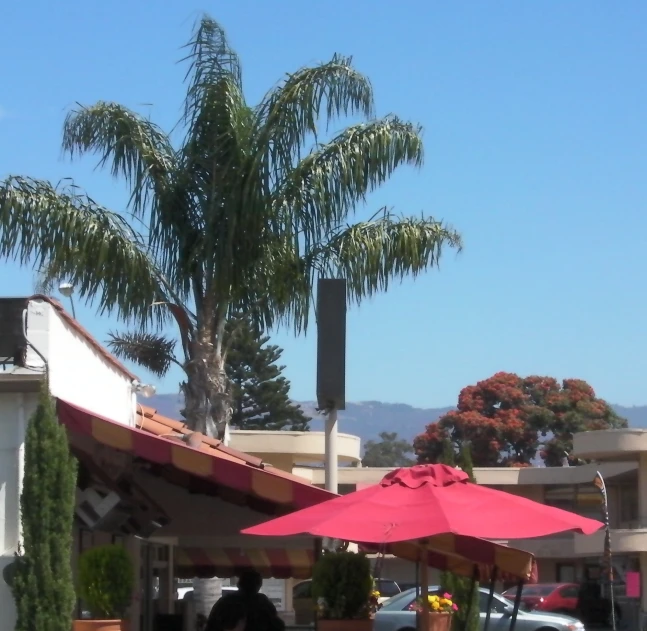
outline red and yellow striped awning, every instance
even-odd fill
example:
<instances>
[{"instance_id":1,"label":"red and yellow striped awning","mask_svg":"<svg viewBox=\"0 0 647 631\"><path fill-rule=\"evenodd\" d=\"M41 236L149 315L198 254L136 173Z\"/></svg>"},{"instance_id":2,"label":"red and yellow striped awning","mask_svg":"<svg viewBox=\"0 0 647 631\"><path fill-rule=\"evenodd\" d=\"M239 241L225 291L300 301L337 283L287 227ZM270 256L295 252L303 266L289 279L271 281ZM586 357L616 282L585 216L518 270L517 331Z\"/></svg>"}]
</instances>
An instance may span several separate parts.
<instances>
[{"instance_id":1,"label":"red and yellow striped awning","mask_svg":"<svg viewBox=\"0 0 647 631\"><path fill-rule=\"evenodd\" d=\"M502 580L537 582L537 568L534 556L528 552L489 541L447 533L428 538L424 544L416 542L397 542L384 547L361 543L360 548L366 551L390 554L414 562L426 557L428 566L444 571L448 571L461 576L473 577L475 566L480 580L485 581L491 579L495 566L497 570L497 577Z\"/></svg>"},{"instance_id":2,"label":"red and yellow striped awning","mask_svg":"<svg viewBox=\"0 0 647 631\"><path fill-rule=\"evenodd\" d=\"M253 569L259 572L263 578L294 578L305 579L311 577L314 560L314 551L303 549L271 549L212 548L179 547L174 550L175 571L177 578L211 578L216 576L222 578L228 578L239 575L242 570Z\"/></svg>"},{"instance_id":3,"label":"red and yellow striped awning","mask_svg":"<svg viewBox=\"0 0 647 631\"><path fill-rule=\"evenodd\" d=\"M258 459L224 446L220 441L197 435L197 441L193 440L193 435L180 423L170 420L163 436L148 430L146 422L142 419L142 429L124 425L97 415L59 399L56 404L59 420L70 432L91 437L101 444L120 451L129 453L153 463L170 467L238 493L260 499L276 509L270 512L278 513L308 507L335 496L287 472L266 466ZM188 445L188 437L194 446ZM156 422L148 422L152 427Z\"/></svg>"}]
</instances>

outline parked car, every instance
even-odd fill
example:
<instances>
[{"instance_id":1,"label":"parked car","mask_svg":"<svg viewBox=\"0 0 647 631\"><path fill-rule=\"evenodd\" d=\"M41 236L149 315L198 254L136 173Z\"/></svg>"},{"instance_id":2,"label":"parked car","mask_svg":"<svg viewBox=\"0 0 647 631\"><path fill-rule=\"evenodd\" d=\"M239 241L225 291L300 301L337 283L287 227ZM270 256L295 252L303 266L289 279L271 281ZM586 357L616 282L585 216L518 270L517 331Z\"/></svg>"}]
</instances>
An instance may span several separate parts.
<instances>
[{"instance_id":1,"label":"parked car","mask_svg":"<svg viewBox=\"0 0 647 631\"><path fill-rule=\"evenodd\" d=\"M386 601L381 608L375 615L373 627L374 631L416 631L416 613L412 608L416 595L416 589L410 589ZM543 612L531 612L519 610L516 626L516 631L584 631L584 625L578 620L568 616ZM489 628L493 631L505 631L509 628L510 620L514 607L513 603L502 595L494 593L493 597ZM480 626L484 627L489 597L489 590L485 588L479 588ZM437 586L429 586L429 593L438 593L441 589Z\"/></svg>"},{"instance_id":2,"label":"parked car","mask_svg":"<svg viewBox=\"0 0 647 631\"><path fill-rule=\"evenodd\" d=\"M295 625L308 625L314 623L314 616L315 604L312 593L311 579L296 584L293 588L293 607L295 614ZM380 578L375 580L376 586L381 595L377 602L381 603L402 592L397 582L393 580Z\"/></svg>"},{"instance_id":3,"label":"parked car","mask_svg":"<svg viewBox=\"0 0 647 631\"><path fill-rule=\"evenodd\" d=\"M525 585L522 590L521 601L527 610L531 610L558 613L577 617L587 624L603 621L610 625L611 604L609 599L601 596L594 596L592 605L590 602L587 611L578 611L578 605L580 586L575 583L556 583L554 584L543 584ZM616 621L619 622L623 618L620 606L616 602L615 607ZM516 593L516 588L511 588L502 594L512 600Z\"/></svg>"},{"instance_id":4,"label":"parked car","mask_svg":"<svg viewBox=\"0 0 647 631\"><path fill-rule=\"evenodd\" d=\"M568 615L575 615L577 611L579 588L578 584L570 583L554 584L533 584L525 585L522 589L521 601L527 610L534 610L561 613ZM503 596L511 600L514 600L517 588L513 587L503 592Z\"/></svg>"}]
</instances>

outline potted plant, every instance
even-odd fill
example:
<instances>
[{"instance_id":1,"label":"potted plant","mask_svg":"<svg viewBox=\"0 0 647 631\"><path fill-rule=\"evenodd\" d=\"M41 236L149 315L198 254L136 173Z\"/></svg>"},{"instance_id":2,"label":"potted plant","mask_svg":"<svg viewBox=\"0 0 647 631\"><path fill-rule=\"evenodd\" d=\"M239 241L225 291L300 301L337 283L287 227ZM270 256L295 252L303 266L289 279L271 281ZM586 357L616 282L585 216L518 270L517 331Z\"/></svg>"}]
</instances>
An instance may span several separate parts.
<instances>
[{"instance_id":1,"label":"potted plant","mask_svg":"<svg viewBox=\"0 0 647 631\"><path fill-rule=\"evenodd\" d=\"M132 561L126 549L121 545L111 544L90 549L81 554L79 561L78 584L80 596L89 609L93 618L89 620L76 620L74 626L74 631L126 631L125 615L131 601L134 584L134 569Z\"/></svg>"},{"instance_id":2,"label":"potted plant","mask_svg":"<svg viewBox=\"0 0 647 631\"><path fill-rule=\"evenodd\" d=\"M413 608L419 612L427 609L428 625L428 631L450 631L452 623L452 616L458 610L458 606L452 601L452 595L448 593L440 594L428 594L426 604L422 597L418 598Z\"/></svg>"},{"instance_id":3,"label":"potted plant","mask_svg":"<svg viewBox=\"0 0 647 631\"><path fill-rule=\"evenodd\" d=\"M371 616L374 609L371 601L374 589L369 561L364 554L343 551L339 552L325 552L313 567L312 590L316 601L318 618L317 622L319 631L370 631L372 624Z\"/></svg>"}]
</instances>

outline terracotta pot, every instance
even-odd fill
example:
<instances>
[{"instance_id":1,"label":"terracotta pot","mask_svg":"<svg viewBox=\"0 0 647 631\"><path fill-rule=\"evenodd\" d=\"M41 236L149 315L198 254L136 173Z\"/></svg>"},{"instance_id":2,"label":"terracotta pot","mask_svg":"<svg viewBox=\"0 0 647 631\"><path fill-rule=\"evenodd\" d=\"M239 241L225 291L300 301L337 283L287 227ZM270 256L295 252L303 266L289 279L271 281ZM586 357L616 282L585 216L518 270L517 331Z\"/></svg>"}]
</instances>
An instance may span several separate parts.
<instances>
[{"instance_id":1,"label":"terracotta pot","mask_svg":"<svg viewBox=\"0 0 647 631\"><path fill-rule=\"evenodd\" d=\"M428 631L450 631L452 623L452 613L446 613L428 612Z\"/></svg>"},{"instance_id":2,"label":"terracotta pot","mask_svg":"<svg viewBox=\"0 0 647 631\"><path fill-rule=\"evenodd\" d=\"M318 619L317 622L317 631L372 631L373 625L373 619L342 620Z\"/></svg>"},{"instance_id":3,"label":"terracotta pot","mask_svg":"<svg viewBox=\"0 0 647 631\"><path fill-rule=\"evenodd\" d=\"M128 631L128 622L125 620L75 620L73 623L73 631Z\"/></svg>"}]
</instances>

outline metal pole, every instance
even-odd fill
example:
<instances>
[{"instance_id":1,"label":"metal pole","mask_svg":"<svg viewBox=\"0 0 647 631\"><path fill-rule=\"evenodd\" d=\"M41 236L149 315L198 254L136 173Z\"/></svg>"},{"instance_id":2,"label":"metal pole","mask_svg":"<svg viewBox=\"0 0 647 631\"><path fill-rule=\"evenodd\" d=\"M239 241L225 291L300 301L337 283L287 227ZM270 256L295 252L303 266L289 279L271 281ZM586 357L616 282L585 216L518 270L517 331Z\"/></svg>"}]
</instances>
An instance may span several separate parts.
<instances>
[{"instance_id":1,"label":"metal pole","mask_svg":"<svg viewBox=\"0 0 647 631\"><path fill-rule=\"evenodd\" d=\"M328 413L325 424L325 486L326 490L336 493L338 492L338 463L337 440L338 434L337 411L334 407Z\"/></svg>"},{"instance_id":2,"label":"metal pole","mask_svg":"<svg viewBox=\"0 0 647 631\"><path fill-rule=\"evenodd\" d=\"M417 602L420 596L421 585L420 582L420 561L418 557L415 566L415 601ZM416 629L420 629L420 614L417 607L416 610Z\"/></svg>"},{"instance_id":3,"label":"metal pole","mask_svg":"<svg viewBox=\"0 0 647 631\"><path fill-rule=\"evenodd\" d=\"M417 617L417 627L418 631L427 631L429 628L429 610L427 605L428 599L428 587L429 583L428 576L428 553L427 540L420 543L422 552L419 565L419 578L421 589L421 598L423 603L424 603L421 611Z\"/></svg>"},{"instance_id":4,"label":"metal pole","mask_svg":"<svg viewBox=\"0 0 647 631\"><path fill-rule=\"evenodd\" d=\"M152 631L153 625L153 596L152 581L153 577L152 566L152 547L150 543L145 542L143 545L144 559L144 569L143 573L144 577L143 602L143 631Z\"/></svg>"},{"instance_id":5,"label":"metal pole","mask_svg":"<svg viewBox=\"0 0 647 631\"><path fill-rule=\"evenodd\" d=\"M321 538L314 538L314 564L316 564L321 557L322 552L322 548L323 542ZM318 620L319 615L318 612L319 611L318 602L315 602L314 621L314 631L317 631L319 627Z\"/></svg>"},{"instance_id":6,"label":"metal pole","mask_svg":"<svg viewBox=\"0 0 647 631\"><path fill-rule=\"evenodd\" d=\"M486 616L485 623L482 631L488 631L489 623L490 621L495 587L497 578L498 568L497 566L493 566L490 583L490 590L488 596Z\"/></svg>"},{"instance_id":7,"label":"metal pole","mask_svg":"<svg viewBox=\"0 0 647 631\"><path fill-rule=\"evenodd\" d=\"M516 624L521 601L521 597L523 588L523 580L519 580L517 587L517 590L514 603L513 613L511 619L509 631L514 631Z\"/></svg>"}]
</instances>

